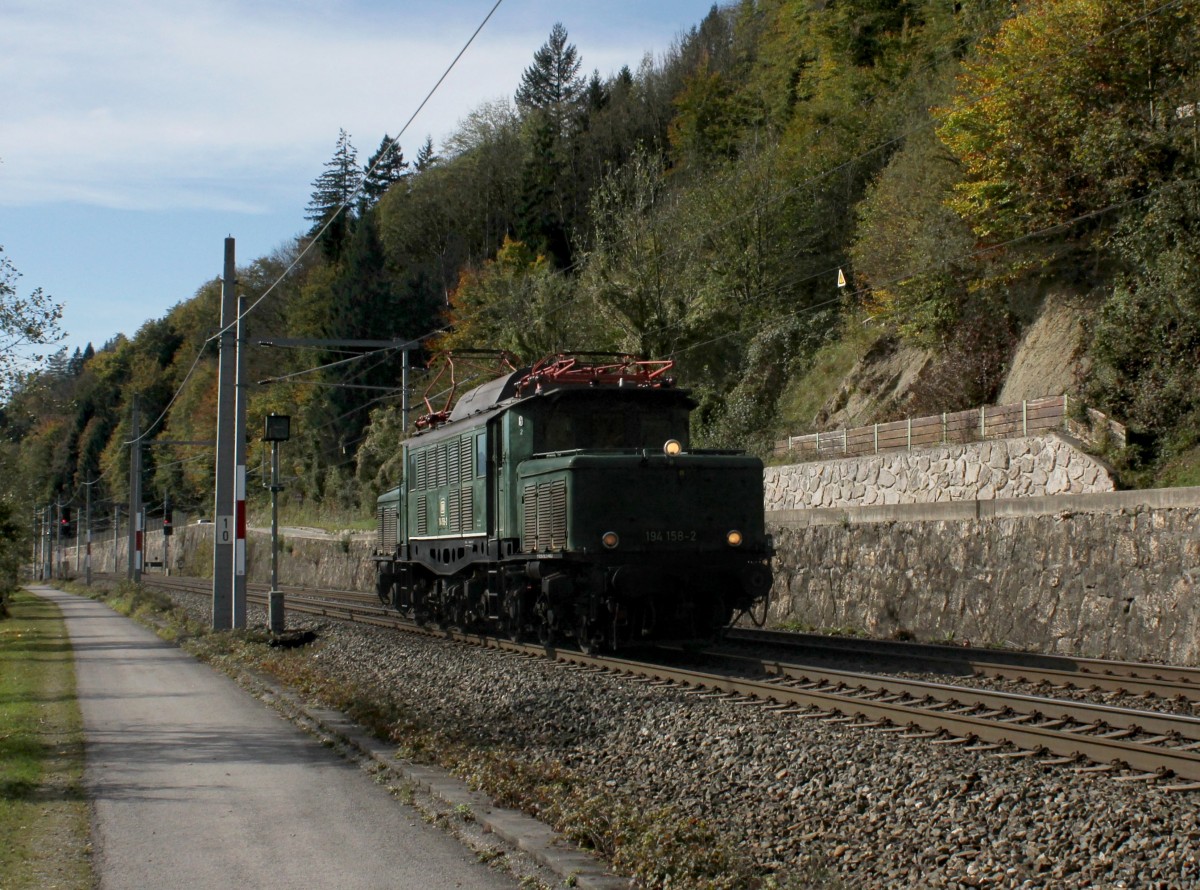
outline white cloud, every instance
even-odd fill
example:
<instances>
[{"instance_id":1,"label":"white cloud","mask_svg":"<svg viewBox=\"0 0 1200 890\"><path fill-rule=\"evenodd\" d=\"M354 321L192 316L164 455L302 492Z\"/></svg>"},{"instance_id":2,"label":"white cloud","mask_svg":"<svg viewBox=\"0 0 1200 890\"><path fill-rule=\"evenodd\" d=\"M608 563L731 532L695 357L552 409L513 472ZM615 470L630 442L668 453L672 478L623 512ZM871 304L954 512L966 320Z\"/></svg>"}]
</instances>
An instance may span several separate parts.
<instances>
[{"instance_id":1,"label":"white cloud","mask_svg":"<svg viewBox=\"0 0 1200 890\"><path fill-rule=\"evenodd\" d=\"M396 134L492 4L479 0L401 6L394 2L293 2L214 0L201 4L152 0L108 0L102 3L60 0L8 0L0 11L0 77L8 85L0 128L0 204L15 206L51 201L74 201L117 208L190 208L252 211L279 200L295 203L332 151L340 127L347 129L364 160L385 133ZM439 140L479 102L509 94L555 18L586 17L602 41L613 40L614 18L586 3L528 1L499 12L401 142L410 156L429 133ZM645 47L630 46L630 28L618 42L589 48L573 33L588 71L636 64ZM612 11L638 9L638 0L611 2Z\"/></svg>"}]
</instances>

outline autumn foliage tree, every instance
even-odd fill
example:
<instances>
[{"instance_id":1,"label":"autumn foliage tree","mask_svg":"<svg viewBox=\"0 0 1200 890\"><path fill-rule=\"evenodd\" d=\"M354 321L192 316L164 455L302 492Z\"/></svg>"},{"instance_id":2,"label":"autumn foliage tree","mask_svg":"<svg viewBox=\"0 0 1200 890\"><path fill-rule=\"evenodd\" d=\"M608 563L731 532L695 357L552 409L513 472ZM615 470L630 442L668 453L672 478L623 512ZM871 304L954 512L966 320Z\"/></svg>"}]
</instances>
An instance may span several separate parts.
<instances>
[{"instance_id":1,"label":"autumn foliage tree","mask_svg":"<svg viewBox=\"0 0 1200 890\"><path fill-rule=\"evenodd\" d=\"M1147 6L1120 0L1036 0L1007 22L964 67L957 92L937 132L963 166L965 174L951 202L984 239L1012 239L1072 221L1139 196L1172 177L1183 156L1194 154L1192 126L1186 128L1186 142L1180 140L1176 108L1194 100L1195 63L1200 24L1198 0Z\"/></svg>"}]
</instances>

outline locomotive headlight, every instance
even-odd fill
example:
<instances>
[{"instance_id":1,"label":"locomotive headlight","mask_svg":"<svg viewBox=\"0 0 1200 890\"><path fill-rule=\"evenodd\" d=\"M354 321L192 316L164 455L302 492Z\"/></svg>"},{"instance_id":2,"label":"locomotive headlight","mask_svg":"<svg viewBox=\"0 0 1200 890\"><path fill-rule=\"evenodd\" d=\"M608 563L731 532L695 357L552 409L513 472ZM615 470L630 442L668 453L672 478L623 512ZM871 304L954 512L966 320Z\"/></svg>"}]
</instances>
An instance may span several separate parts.
<instances>
[{"instance_id":1,"label":"locomotive headlight","mask_svg":"<svg viewBox=\"0 0 1200 890\"><path fill-rule=\"evenodd\" d=\"M605 548L610 549L616 549L619 544L619 536L614 532L610 531L603 534L601 540Z\"/></svg>"},{"instance_id":2,"label":"locomotive headlight","mask_svg":"<svg viewBox=\"0 0 1200 890\"><path fill-rule=\"evenodd\" d=\"M727 533L726 538L727 544L733 547L737 547L741 545L743 541L743 537L741 532L737 530L732 530Z\"/></svg>"},{"instance_id":3,"label":"locomotive headlight","mask_svg":"<svg viewBox=\"0 0 1200 890\"><path fill-rule=\"evenodd\" d=\"M682 444L677 440L673 439L669 439L664 443L663 452L668 456L676 456L682 452Z\"/></svg>"}]
</instances>

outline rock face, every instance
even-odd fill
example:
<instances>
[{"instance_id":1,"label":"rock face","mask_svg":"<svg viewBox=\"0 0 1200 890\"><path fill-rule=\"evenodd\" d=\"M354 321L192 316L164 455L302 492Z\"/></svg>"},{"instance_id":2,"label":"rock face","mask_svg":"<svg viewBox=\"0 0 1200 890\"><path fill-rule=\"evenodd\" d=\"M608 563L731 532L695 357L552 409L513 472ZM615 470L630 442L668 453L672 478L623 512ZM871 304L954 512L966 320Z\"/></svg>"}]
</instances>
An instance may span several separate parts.
<instances>
[{"instance_id":1,"label":"rock face","mask_svg":"<svg viewBox=\"0 0 1200 890\"><path fill-rule=\"evenodd\" d=\"M1079 381L1086 376L1087 368L1083 357L1087 311L1085 303L1073 294L1051 293L1046 296L1036 317L1026 329L1010 363L1010 369L997 400L997 404L1011 404L1051 393L1079 391Z\"/></svg>"},{"instance_id":2,"label":"rock face","mask_svg":"<svg viewBox=\"0 0 1200 890\"><path fill-rule=\"evenodd\" d=\"M772 618L818 628L855 628L880 637L911 634L920 639L953 639L1061 654L1200 664L1200 488L1171 490L1191 507L1097 506L1092 512L1077 506L1088 497L1063 498L1073 506L1055 511L1052 497L1038 514L958 519L915 518L857 522L849 512L837 524L771 524L777 550ZM1146 492L1129 492L1107 498L1127 501Z\"/></svg>"},{"instance_id":3,"label":"rock face","mask_svg":"<svg viewBox=\"0 0 1200 890\"><path fill-rule=\"evenodd\" d=\"M764 480L767 511L995 499L1114 491L1114 484L1105 464L1080 450L1064 436L1054 435L999 440L866 456L855 458L766 468Z\"/></svg>"}]
</instances>

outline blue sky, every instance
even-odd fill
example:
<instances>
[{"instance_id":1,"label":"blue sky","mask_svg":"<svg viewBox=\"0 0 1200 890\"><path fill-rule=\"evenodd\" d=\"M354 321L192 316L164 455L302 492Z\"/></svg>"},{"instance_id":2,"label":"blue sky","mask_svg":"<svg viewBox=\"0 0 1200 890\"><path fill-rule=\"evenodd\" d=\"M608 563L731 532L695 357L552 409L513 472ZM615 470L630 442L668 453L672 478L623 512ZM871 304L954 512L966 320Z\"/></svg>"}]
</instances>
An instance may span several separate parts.
<instances>
[{"instance_id":1,"label":"blue sky","mask_svg":"<svg viewBox=\"0 0 1200 890\"><path fill-rule=\"evenodd\" d=\"M131 335L148 319L160 317L222 271L224 237L236 238L239 265L269 253L305 229L304 211L314 180L333 151L339 128L347 129L364 162L385 134L396 135L495 0L191 0L3 0L0 17L0 245L21 274L20 293L40 286L65 306L66 346L100 345L120 332ZM557 20L565 25L587 71L613 72L625 63L634 69L646 53L661 54L679 33L698 23L713 5L707 0L503 0L496 14L400 143L409 159L428 133L437 143L480 103L512 95L522 72Z\"/></svg>"}]
</instances>

